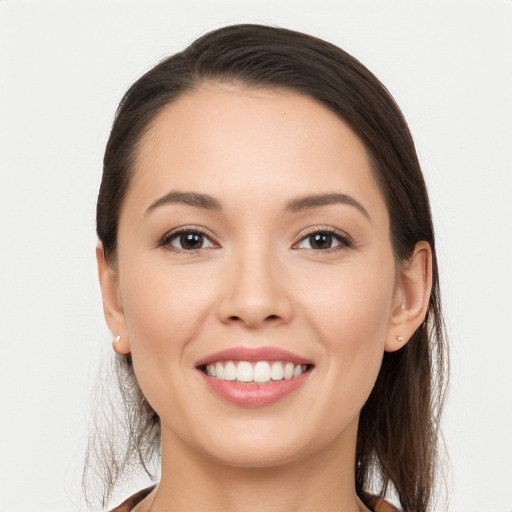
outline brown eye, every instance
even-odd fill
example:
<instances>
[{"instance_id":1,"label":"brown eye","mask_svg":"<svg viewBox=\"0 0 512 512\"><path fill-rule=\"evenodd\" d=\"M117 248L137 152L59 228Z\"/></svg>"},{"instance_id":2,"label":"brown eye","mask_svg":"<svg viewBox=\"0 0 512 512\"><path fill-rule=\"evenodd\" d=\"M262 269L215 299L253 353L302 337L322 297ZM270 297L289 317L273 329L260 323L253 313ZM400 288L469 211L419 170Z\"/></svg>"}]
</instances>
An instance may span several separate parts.
<instances>
[{"instance_id":1,"label":"brown eye","mask_svg":"<svg viewBox=\"0 0 512 512\"><path fill-rule=\"evenodd\" d=\"M309 249L319 251L326 251L331 249L347 247L351 247L351 244L348 238L336 232L324 231L317 231L308 235L301 239L299 243L294 247L298 249Z\"/></svg>"},{"instance_id":2,"label":"brown eye","mask_svg":"<svg viewBox=\"0 0 512 512\"><path fill-rule=\"evenodd\" d=\"M308 237L309 241L310 248L315 249L326 249L332 247L333 238L331 234L327 233L316 233Z\"/></svg>"},{"instance_id":3,"label":"brown eye","mask_svg":"<svg viewBox=\"0 0 512 512\"><path fill-rule=\"evenodd\" d=\"M202 247L203 243L203 235L194 233L189 234L183 234L178 237L179 243L182 249L187 250L192 250L197 249Z\"/></svg>"},{"instance_id":4,"label":"brown eye","mask_svg":"<svg viewBox=\"0 0 512 512\"><path fill-rule=\"evenodd\" d=\"M181 232L176 232L165 239L163 245L169 246L173 249L184 251L194 251L206 248L214 247L214 245L210 239L205 235L199 232L193 231L183 231Z\"/></svg>"}]
</instances>

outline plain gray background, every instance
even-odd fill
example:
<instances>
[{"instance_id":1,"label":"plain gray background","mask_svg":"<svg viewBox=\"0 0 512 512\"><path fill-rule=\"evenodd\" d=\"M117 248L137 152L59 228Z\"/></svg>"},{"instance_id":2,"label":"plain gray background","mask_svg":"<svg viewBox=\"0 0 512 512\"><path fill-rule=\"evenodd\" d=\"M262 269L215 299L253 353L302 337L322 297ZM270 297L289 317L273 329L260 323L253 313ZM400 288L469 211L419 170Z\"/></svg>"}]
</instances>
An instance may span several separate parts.
<instances>
[{"instance_id":1,"label":"plain gray background","mask_svg":"<svg viewBox=\"0 0 512 512\"><path fill-rule=\"evenodd\" d=\"M510 332L512 313L512 179L510 151L512 146L512 0L452 1L250 1L45 1L1 0L0 5L0 363L0 512L80 510L79 485L92 387L100 359L110 354L110 337L103 320L95 266L94 206L100 179L102 154L116 106L127 87L158 60L181 49L206 30L237 22L264 22L307 32L333 42L356 56L384 82L403 110L413 132L431 196L438 237L443 292L452 350L452 380L443 428L452 466L447 466L450 501L449 510L469 512L511 511L512 465L512 342Z\"/></svg>"}]
</instances>

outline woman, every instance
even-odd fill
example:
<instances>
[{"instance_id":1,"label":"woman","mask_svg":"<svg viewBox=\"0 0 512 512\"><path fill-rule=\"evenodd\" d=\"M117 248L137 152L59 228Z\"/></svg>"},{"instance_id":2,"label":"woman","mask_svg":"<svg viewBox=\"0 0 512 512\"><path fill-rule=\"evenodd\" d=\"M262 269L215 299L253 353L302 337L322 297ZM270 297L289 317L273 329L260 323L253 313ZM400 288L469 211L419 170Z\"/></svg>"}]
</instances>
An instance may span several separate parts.
<instances>
[{"instance_id":1,"label":"woman","mask_svg":"<svg viewBox=\"0 0 512 512\"><path fill-rule=\"evenodd\" d=\"M386 511L395 509L382 500L394 489L404 512L429 510L435 481L438 428L444 385L445 353L433 229L426 190L409 130L396 104L378 80L356 60L333 45L306 35L272 27L244 25L223 28L201 37L186 50L161 62L132 85L120 104L106 151L97 211L98 264L106 321L113 336L130 435L124 458L113 460L108 467L106 497L133 457L144 466L156 454L162 455L160 484L136 494L114 510L139 512L223 510L236 511Z\"/></svg>"}]
</instances>

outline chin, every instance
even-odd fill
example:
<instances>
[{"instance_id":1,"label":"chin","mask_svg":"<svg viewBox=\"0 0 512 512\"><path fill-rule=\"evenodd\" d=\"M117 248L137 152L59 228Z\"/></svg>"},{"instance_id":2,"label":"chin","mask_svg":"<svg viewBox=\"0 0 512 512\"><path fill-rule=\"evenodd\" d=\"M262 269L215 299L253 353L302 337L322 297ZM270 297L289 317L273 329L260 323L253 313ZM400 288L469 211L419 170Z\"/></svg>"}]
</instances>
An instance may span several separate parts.
<instances>
[{"instance_id":1,"label":"chin","mask_svg":"<svg viewBox=\"0 0 512 512\"><path fill-rule=\"evenodd\" d=\"M237 449L232 449L216 450L216 453L210 453L210 457L214 459L215 461L224 465L238 468L253 469L274 468L291 463L300 458L301 454L295 451L282 446L270 447L268 445L263 448L262 446L240 447Z\"/></svg>"},{"instance_id":2,"label":"chin","mask_svg":"<svg viewBox=\"0 0 512 512\"><path fill-rule=\"evenodd\" d=\"M207 457L227 466L242 468L274 468L307 459L315 453L327 449L334 444L339 436L325 428L322 436L317 435L322 429L314 429L313 435L308 435L311 429L306 428L300 421L291 426L268 424L251 425L247 421L247 427L243 432L237 431L226 432L211 440L207 445L203 445L201 450ZM294 431L293 427L302 427Z\"/></svg>"}]
</instances>

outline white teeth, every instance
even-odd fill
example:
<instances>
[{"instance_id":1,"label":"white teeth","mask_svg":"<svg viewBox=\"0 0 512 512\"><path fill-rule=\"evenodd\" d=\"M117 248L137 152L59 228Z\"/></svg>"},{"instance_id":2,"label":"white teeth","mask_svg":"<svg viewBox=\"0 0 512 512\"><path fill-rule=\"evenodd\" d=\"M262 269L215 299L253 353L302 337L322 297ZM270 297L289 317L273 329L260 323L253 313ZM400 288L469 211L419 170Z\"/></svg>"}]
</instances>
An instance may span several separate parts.
<instances>
[{"instance_id":1,"label":"white teeth","mask_svg":"<svg viewBox=\"0 0 512 512\"><path fill-rule=\"evenodd\" d=\"M280 362L275 362L272 364L271 371L271 379L274 380L282 380L284 376L284 372L282 363Z\"/></svg>"},{"instance_id":2,"label":"white teeth","mask_svg":"<svg viewBox=\"0 0 512 512\"><path fill-rule=\"evenodd\" d=\"M235 364L231 361L230 361L226 363L224 370L224 380L232 381L237 379L237 370Z\"/></svg>"},{"instance_id":3,"label":"white teeth","mask_svg":"<svg viewBox=\"0 0 512 512\"><path fill-rule=\"evenodd\" d=\"M253 381L260 383L267 382L271 380L271 373L270 366L268 362L257 362L254 368L254 374Z\"/></svg>"},{"instance_id":4,"label":"white teeth","mask_svg":"<svg viewBox=\"0 0 512 512\"><path fill-rule=\"evenodd\" d=\"M254 374L252 366L249 362L245 361L238 362L236 373L238 382L250 382L254 380L253 378Z\"/></svg>"},{"instance_id":5,"label":"white teeth","mask_svg":"<svg viewBox=\"0 0 512 512\"><path fill-rule=\"evenodd\" d=\"M293 376L294 371L294 367L293 363L289 362L285 364L284 371L284 379L288 380L292 378Z\"/></svg>"},{"instance_id":6,"label":"white teeth","mask_svg":"<svg viewBox=\"0 0 512 512\"><path fill-rule=\"evenodd\" d=\"M216 373L216 377L222 380L224 379L224 376L225 374L223 365L219 362L218 361L215 365Z\"/></svg>"},{"instance_id":7,"label":"white teeth","mask_svg":"<svg viewBox=\"0 0 512 512\"><path fill-rule=\"evenodd\" d=\"M297 365L294 369L293 376L294 378L299 376L303 373L301 365Z\"/></svg>"},{"instance_id":8,"label":"white teeth","mask_svg":"<svg viewBox=\"0 0 512 512\"><path fill-rule=\"evenodd\" d=\"M287 380L298 377L307 371L307 365L295 365L291 362L285 362L277 361L270 363L266 361L260 361L253 363L246 361L229 361L225 363L218 362L206 365L205 372L208 376L215 377L220 380L235 381L246 383L254 382L257 383L267 383L272 381Z\"/></svg>"}]
</instances>

